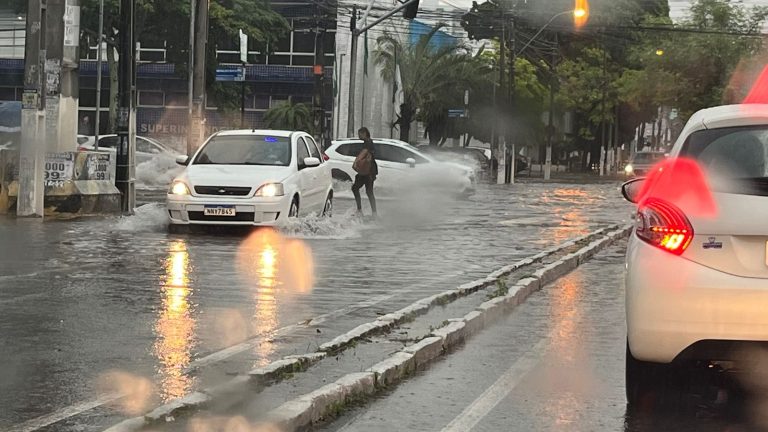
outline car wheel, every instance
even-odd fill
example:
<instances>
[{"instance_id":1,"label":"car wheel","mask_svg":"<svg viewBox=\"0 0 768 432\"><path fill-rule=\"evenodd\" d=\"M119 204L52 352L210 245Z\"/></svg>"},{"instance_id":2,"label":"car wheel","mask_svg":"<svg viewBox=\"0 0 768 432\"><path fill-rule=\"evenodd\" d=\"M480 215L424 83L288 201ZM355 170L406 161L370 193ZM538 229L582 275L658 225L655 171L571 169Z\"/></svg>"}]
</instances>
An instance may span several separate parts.
<instances>
[{"instance_id":1,"label":"car wheel","mask_svg":"<svg viewBox=\"0 0 768 432\"><path fill-rule=\"evenodd\" d=\"M333 198L332 193L329 193L327 197L323 208L322 215L322 216L327 217L332 217L333 205Z\"/></svg>"},{"instance_id":2,"label":"car wheel","mask_svg":"<svg viewBox=\"0 0 768 432\"><path fill-rule=\"evenodd\" d=\"M682 375L679 367L668 364L662 364L642 361L634 358L627 342L626 351L626 394L628 406L632 408L651 408L655 406L667 406L679 404L683 391Z\"/></svg>"},{"instance_id":3,"label":"car wheel","mask_svg":"<svg viewBox=\"0 0 768 432\"><path fill-rule=\"evenodd\" d=\"M294 218L298 217L299 213L299 202L297 197L294 197L290 207L288 217L290 218Z\"/></svg>"}]
</instances>

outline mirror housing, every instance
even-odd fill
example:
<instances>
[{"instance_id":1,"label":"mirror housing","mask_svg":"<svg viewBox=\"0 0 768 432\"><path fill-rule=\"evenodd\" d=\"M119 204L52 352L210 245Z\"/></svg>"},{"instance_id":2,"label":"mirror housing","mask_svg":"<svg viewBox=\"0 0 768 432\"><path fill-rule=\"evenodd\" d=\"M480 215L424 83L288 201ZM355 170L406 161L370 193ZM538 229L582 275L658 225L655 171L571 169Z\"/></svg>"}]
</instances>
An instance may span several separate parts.
<instances>
[{"instance_id":1,"label":"mirror housing","mask_svg":"<svg viewBox=\"0 0 768 432\"><path fill-rule=\"evenodd\" d=\"M189 156L185 155L180 155L175 158L175 161L178 165L187 166L190 160Z\"/></svg>"},{"instance_id":2,"label":"mirror housing","mask_svg":"<svg viewBox=\"0 0 768 432\"><path fill-rule=\"evenodd\" d=\"M639 198L639 194L644 184L645 178L636 178L631 180L624 183L621 187L622 194L624 198L628 201L632 203L637 204Z\"/></svg>"},{"instance_id":3,"label":"mirror housing","mask_svg":"<svg viewBox=\"0 0 768 432\"><path fill-rule=\"evenodd\" d=\"M311 157L307 157L303 159L304 165L304 167L315 167L320 166L321 162L319 158Z\"/></svg>"},{"instance_id":4,"label":"mirror housing","mask_svg":"<svg viewBox=\"0 0 768 432\"><path fill-rule=\"evenodd\" d=\"M407 158L405 162L412 168L415 168L416 164L416 160L413 158Z\"/></svg>"}]
</instances>

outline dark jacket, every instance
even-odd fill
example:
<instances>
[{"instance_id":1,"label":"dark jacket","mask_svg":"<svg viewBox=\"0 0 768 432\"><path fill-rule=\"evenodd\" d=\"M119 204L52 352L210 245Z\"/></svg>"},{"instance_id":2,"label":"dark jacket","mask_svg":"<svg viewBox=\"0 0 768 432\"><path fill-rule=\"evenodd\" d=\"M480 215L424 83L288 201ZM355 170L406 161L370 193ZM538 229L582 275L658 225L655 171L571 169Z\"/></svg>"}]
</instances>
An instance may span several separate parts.
<instances>
[{"instance_id":1,"label":"dark jacket","mask_svg":"<svg viewBox=\"0 0 768 432\"><path fill-rule=\"evenodd\" d=\"M368 140L363 140L363 146L361 150L368 150L372 157L372 161L371 176L375 178L378 174L378 165L377 167L375 148L373 141L370 139L366 139Z\"/></svg>"}]
</instances>

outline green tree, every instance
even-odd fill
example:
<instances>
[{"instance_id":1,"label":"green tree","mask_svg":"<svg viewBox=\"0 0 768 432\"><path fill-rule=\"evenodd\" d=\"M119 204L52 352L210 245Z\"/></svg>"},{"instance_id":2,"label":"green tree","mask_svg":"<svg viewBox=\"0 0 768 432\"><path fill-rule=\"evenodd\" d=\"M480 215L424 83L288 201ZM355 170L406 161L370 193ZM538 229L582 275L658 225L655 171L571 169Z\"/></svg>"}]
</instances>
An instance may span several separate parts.
<instances>
[{"instance_id":1,"label":"green tree","mask_svg":"<svg viewBox=\"0 0 768 432\"><path fill-rule=\"evenodd\" d=\"M461 45L455 46L436 46L432 39L445 24L439 24L414 44L404 43L396 36L385 34L378 39L375 54L375 62L381 69L381 77L390 83L398 69L402 83L403 101L400 107L400 140L409 141L411 124L416 119L418 110L422 110L420 118L427 122L427 127L441 121L439 113L444 112L448 106L454 106L458 100L463 100L464 91L472 88L487 75L489 71L484 63L470 53L469 49Z\"/></svg>"},{"instance_id":2,"label":"green tree","mask_svg":"<svg viewBox=\"0 0 768 432\"><path fill-rule=\"evenodd\" d=\"M313 133L314 122L311 108L308 104L286 101L268 110L265 114L264 119L268 127L272 129L289 130L295 130Z\"/></svg>"}]
</instances>

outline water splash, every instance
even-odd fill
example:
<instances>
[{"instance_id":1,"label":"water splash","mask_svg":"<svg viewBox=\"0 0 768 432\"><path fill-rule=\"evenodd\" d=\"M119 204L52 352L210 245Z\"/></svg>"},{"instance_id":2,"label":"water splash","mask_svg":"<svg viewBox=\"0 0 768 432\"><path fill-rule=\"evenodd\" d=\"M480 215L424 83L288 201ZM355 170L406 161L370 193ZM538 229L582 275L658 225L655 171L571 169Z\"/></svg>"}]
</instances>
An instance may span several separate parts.
<instances>
[{"instance_id":1,"label":"water splash","mask_svg":"<svg viewBox=\"0 0 768 432\"><path fill-rule=\"evenodd\" d=\"M280 232L289 237L300 239L335 239L340 240L360 237L366 225L362 219L356 214L353 208L341 214L337 214L332 217L325 217L318 215L311 215L301 218L289 220L280 226Z\"/></svg>"},{"instance_id":2,"label":"water splash","mask_svg":"<svg viewBox=\"0 0 768 432\"><path fill-rule=\"evenodd\" d=\"M168 217L165 203L149 203L141 206L135 209L135 214L131 216L121 217L115 227L116 230L121 231L147 232L162 232L167 230L168 224Z\"/></svg>"},{"instance_id":3,"label":"water splash","mask_svg":"<svg viewBox=\"0 0 768 432\"><path fill-rule=\"evenodd\" d=\"M164 190L168 188L173 179L179 175L184 168L175 163L175 159L167 155L157 155L157 156L136 166L136 186L138 189L151 190Z\"/></svg>"}]
</instances>

